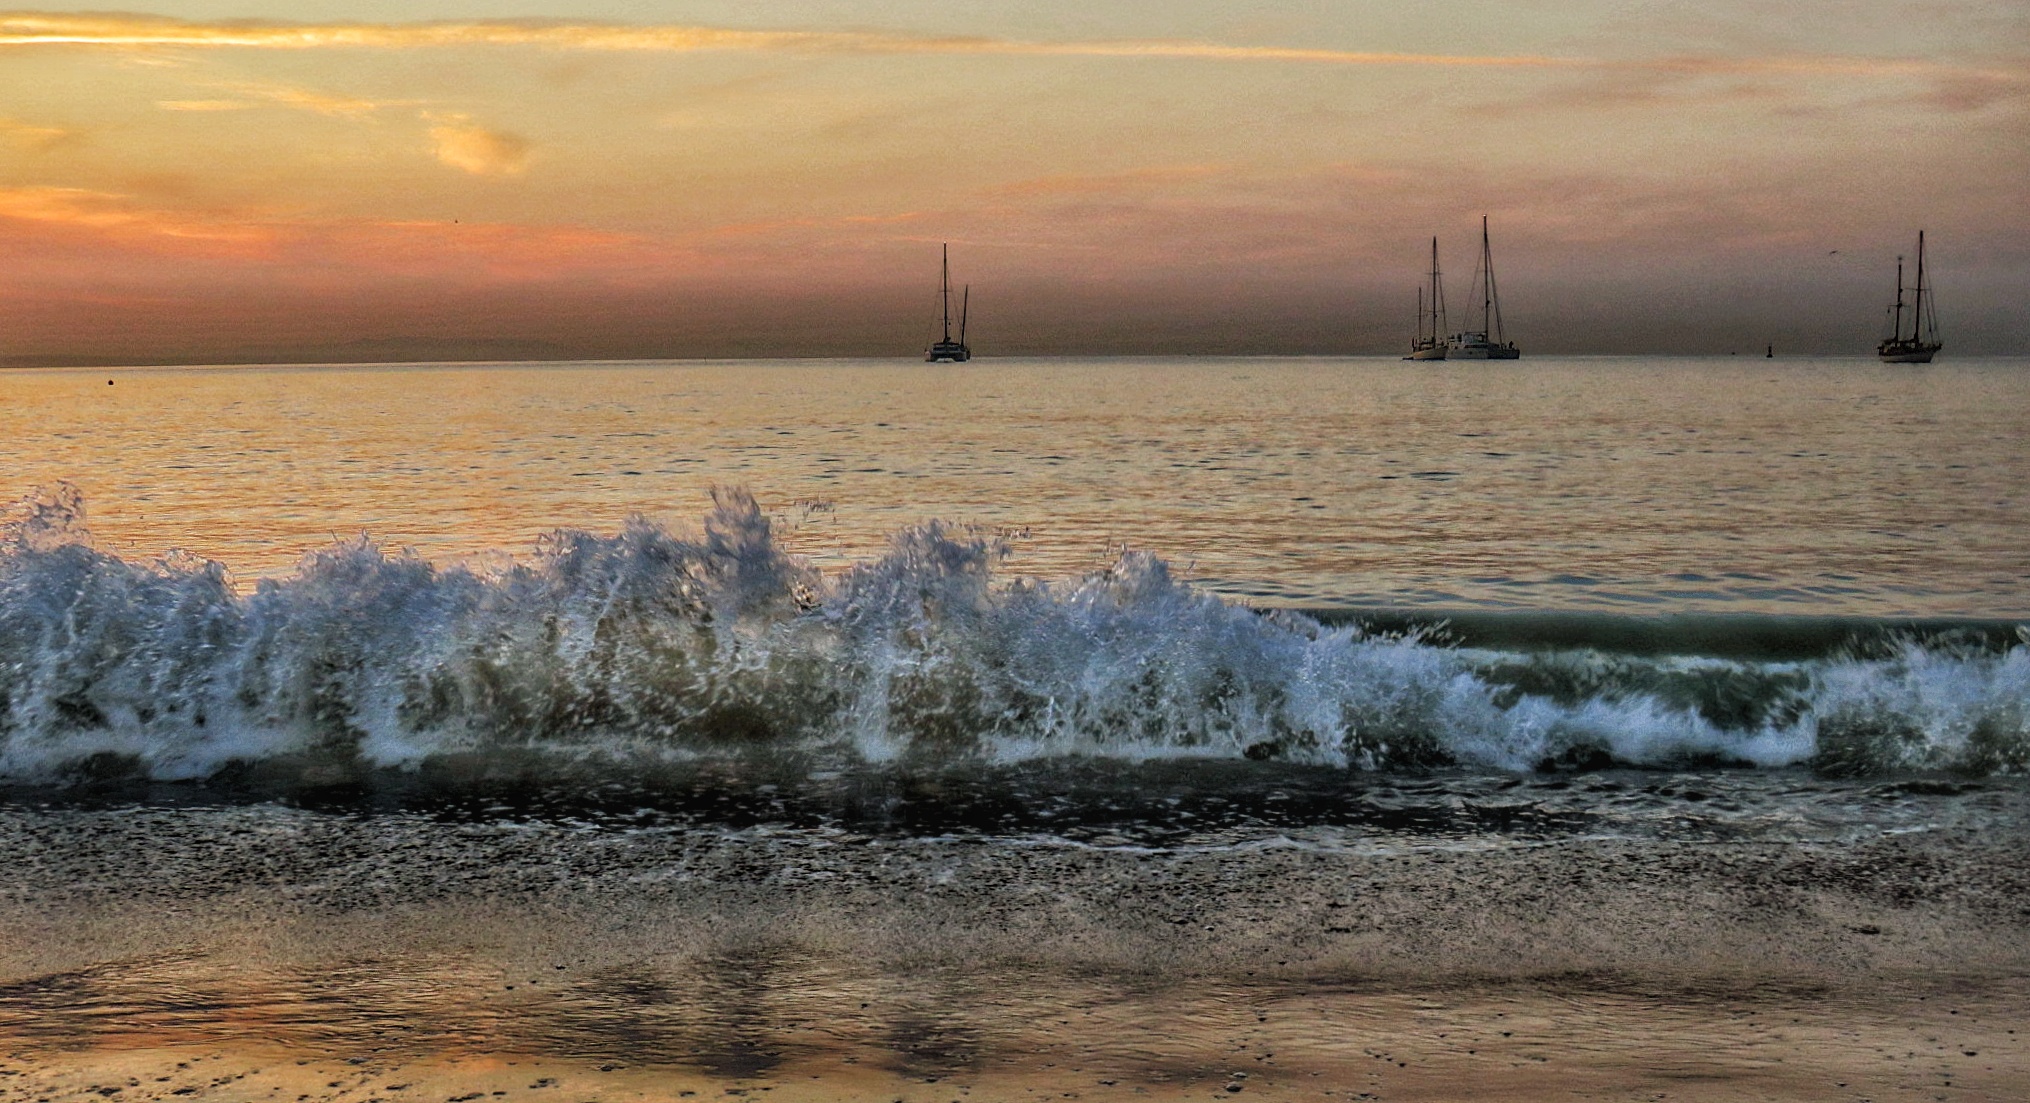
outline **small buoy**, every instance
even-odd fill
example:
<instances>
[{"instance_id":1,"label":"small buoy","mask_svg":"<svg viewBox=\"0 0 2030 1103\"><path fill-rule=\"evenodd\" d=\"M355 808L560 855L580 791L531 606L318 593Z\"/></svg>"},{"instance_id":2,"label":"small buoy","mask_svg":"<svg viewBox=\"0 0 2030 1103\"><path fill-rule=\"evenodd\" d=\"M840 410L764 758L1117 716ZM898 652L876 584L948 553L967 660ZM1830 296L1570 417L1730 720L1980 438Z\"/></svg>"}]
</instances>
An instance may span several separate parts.
<instances>
[{"instance_id":1,"label":"small buoy","mask_svg":"<svg viewBox=\"0 0 2030 1103\"><path fill-rule=\"evenodd\" d=\"M108 381L108 385L110 386L114 385L114 380L109 379Z\"/></svg>"}]
</instances>

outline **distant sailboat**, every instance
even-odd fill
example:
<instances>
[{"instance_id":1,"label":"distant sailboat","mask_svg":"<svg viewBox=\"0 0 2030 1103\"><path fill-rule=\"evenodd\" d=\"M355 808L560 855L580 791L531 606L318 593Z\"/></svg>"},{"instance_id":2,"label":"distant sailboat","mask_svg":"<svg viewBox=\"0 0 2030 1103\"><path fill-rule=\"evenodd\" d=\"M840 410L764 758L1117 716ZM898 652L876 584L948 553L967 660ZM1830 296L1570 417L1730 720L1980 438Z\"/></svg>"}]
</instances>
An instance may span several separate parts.
<instances>
[{"instance_id":1,"label":"distant sailboat","mask_svg":"<svg viewBox=\"0 0 2030 1103\"><path fill-rule=\"evenodd\" d=\"M1438 258L1437 239L1432 238L1432 252L1428 304L1427 311L1424 290L1419 288L1418 317L1418 331L1409 354L1404 359L1426 361L1445 360L1447 351L1442 334L1445 327L1445 310Z\"/></svg>"},{"instance_id":2,"label":"distant sailboat","mask_svg":"<svg viewBox=\"0 0 2030 1103\"><path fill-rule=\"evenodd\" d=\"M963 290L959 324L959 337L955 342L952 338L952 328L949 305L950 292L948 244L944 248L940 295L941 304L942 336L927 349L925 357L926 362L964 362L970 359L970 350L965 341L966 324L969 302L969 284Z\"/></svg>"},{"instance_id":3,"label":"distant sailboat","mask_svg":"<svg viewBox=\"0 0 2030 1103\"><path fill-rule=\"evenodd\" d=\"M1924 232L1920 230L1918 240L1915 301L1910 312L1911 324L1908 337L1904 335L1903 323L1904 307L1903 258L1898 256L1896 301L1890 311L1890 335L1878 344L1877 355L1885 363L1912 364L1930 363L1943 344L1938 340L1935 316L1926 298Z\"/></svg>"},{"instance_id":4,"label":"distant sailboat","mask_svg":"<svg viewBox=\"0 0 2030 1103\"><path fill-rule=\"evenodd\" d=\"M1506 340L1502 324L1497 290L1492 266L1487 219L1483 216L1483 248L1476 275L1483 297L1483 323L1480 331L1465 331L1448 337L1446 355L1447 359L1470 360L1496 360L1519 359L1520 351L1514 342Z\"/></svg>"}]
</instances>

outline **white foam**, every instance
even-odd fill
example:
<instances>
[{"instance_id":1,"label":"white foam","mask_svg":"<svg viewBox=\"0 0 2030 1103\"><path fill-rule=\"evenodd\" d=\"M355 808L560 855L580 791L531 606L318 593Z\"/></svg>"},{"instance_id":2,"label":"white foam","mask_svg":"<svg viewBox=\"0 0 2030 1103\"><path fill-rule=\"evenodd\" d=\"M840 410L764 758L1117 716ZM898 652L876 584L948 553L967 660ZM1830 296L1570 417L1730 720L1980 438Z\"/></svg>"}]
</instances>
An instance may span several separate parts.
<instances>
[{"instance_id":1,"label":"white foam","mask_svg":"<svg viewBox=\"0 0 2030 1103\"><path fill-rule=\"evenodd\" d=\"M1005 549L994 540L932 524L899 532L886 555L829 580L782 548L749 495L722 491L700 534L680 534L637 518L611 536L559 531L525 561L445 568L356 539L308 555L293 575L236 594L217 565L181 555L137 564L93 549L76 491L64 487L28 502L0 543L0 776L48 779L95 755L125 756L159 779L203 777L231 763L291 757L404 767L441 754L531 749L573 757L685 756L756 747L865 759L1270 757L1367 769L1445 762L1521 771L1549 759L1602 755L1633 766L1716 759L1772 768L1810 761L1857 726L1899 733L1861 748L1875 768L2022 769L2030 655L1903 646L1885 657L1778 664L1519 656L1456 649L1240 608L1176 580L1161 560L1137 552L1084 579L1048 584L997 578ZM1768 707L1728 727L1674 690L1716 678L1764 679ZM1584 690L1559 693L1514 680L1504 666L1557 676Z\"/></svg>"}]
</instances>

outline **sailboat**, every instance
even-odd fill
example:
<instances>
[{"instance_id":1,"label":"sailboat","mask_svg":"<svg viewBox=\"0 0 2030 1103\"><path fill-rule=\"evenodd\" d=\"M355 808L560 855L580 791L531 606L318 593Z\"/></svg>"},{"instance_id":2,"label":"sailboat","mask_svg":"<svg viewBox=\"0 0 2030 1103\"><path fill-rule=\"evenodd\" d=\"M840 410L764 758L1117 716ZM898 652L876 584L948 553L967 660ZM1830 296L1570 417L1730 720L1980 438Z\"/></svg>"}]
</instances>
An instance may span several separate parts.
<instances>
[{"instance_id":1,"label":"sailboat","mask_svg":"<svg viewBox=\"0 0 2030 1103\"><path fill-rule=\"evenodd\" d=\"M945 362L955 363L969 361L971 354L965 341L966 323L969 301L969 284L963 290L959 324L959 337L955 342L952 338L952 322L950 309L949 250L947 243L944 247L940 296L941 304L942 336L926 350L925 360L932 363Z\"/></svg>"},{"instance_id":2,"label":"sailboat","mask_svg":"<svg viewBox=\"0 0 2030 1103\"><path fill-rule=\"evenodd\" d=\"M1419 289L1417 334L1406 360L1432 361L1445 360L1447 351L1441 334L1445 325L1445 312L1436 238L1432 239L1429 306L1427 311L1423 288ZM1427 319L1429 323L1428 334L1425 327Z\"/></svg>"},{"instance_id":3,"label":"sailboat","mask_svg":"<svg viewBox=\"0 0 2030 1103\"><path fill-rule=\"evenodd\" d=\"M1878 357L1885 363L1929 364L1943 345L1938 339L1935 315L1925 297L1924 232L1920 229L1918 241L1915 301L1910 311L1911 323L1908 337L1904 335L1903 323L1904 307L1903 258L1898 256L1896 301L1890 311L1890 335L1879 343L1877 351Z\"/></svg>"},{"instance_id":4,"label":"sailboat","mask_svg":"<svg viewBox=\"0 0 2030 1103\"><path fill-rule=\"evenodd\" d=\"M1480 330L1457 333L1448 338L1446 358L1460 360L1501 360L1518 359L1521 353L1515 343L1505 339L1492 264L1487 218L1483 216L1482 252L1475 276L1483 295L1483 323Z\"/></svg>"}]
</instances>

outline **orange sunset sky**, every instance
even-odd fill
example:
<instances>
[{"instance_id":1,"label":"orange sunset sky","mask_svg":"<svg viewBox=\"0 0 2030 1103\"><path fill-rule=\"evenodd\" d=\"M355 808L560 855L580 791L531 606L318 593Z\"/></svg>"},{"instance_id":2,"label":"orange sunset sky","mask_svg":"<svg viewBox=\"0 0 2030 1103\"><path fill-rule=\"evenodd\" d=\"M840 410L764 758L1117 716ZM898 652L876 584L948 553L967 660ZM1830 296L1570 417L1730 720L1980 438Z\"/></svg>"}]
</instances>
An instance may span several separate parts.
<instances>
[{"instance_id":1,"label":"orange sunset sky","mask_svg":"<svg viewBox=\"0 0 2030 1103\"><path fill-rule=\"evenodd\" d=\"M956 278L973 285L973 344L983 353L1390 353L1407 342L1430 235L1439 236L1455 307L1466 300L1481 213L1490 215L1509 333L1531 351L1867 352L1893 288L1895 258L1929 230L1942 328L1952 353L2020 353L2030 346L2030 18L2022 0L1789 2L1171 0L1165 3L784 0L762 2L192 0L112 14L38 10L0 16L0 364L736 355L912 355L933 312L938 242L951 241Z\"/></svg>"}]
</instances>

